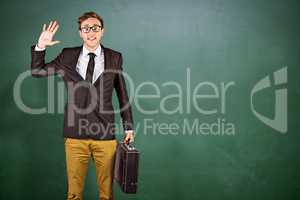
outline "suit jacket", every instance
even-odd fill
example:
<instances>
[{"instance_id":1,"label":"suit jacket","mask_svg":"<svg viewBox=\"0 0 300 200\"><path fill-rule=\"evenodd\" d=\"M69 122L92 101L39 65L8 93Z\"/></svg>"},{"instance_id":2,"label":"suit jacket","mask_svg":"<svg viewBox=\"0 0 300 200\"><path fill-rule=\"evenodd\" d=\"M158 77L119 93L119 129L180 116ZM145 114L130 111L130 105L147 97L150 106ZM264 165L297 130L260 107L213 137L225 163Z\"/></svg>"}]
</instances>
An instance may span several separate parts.
<instances>
[{"instance_id":1,"label":"suit jacket","mask_svg":"<svg viewBox=\"0 0 300 200\"><path fill-rule=\"evenodd\" d=\"M63 79L68 92L68 100L65 106L64 119L64 129L63 133L64 137L83 139L92 138L90 139L104 140L115 139L114 109L112 103L112 99L113 89L117 90L116 91L119 103L123 127L124 130L133 130L133 121L131 108L127 93L124 77L122 74L122 57L121 53L105 47L101 45L101 46L104 51L104 71L93 84L84 80L76 70L76 67L79 56L83 46L68 48L64 48L61 52L55 59L48 63L45 63L45 51L35 51L35 46L31 46L31 73L33 77L45 77L51 75L60 74ZM90 112L86 112L87 105L92 105Z\"/></svg>"}]
</instances>

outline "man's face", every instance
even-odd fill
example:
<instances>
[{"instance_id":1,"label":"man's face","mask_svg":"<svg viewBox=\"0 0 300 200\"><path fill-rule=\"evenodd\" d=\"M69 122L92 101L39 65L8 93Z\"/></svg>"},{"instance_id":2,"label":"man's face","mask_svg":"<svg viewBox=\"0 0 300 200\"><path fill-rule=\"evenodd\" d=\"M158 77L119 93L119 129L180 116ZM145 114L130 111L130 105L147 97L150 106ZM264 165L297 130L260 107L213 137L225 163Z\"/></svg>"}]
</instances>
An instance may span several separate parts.
<instances>
[{"instance_id":1,"label":"man's face","mask_svg":"<svg viewBox=\"0 0 300 200\"><path fill-rule=\"evenodd\" d=\"M79 30L80 37L81 37L84 43L84 45L91 49L94 49L98 47L99 45L104 32L104 30L102 27L101 23L98 19L94 18L88 18L81 23L81 30ZM95 27L93 28L87 28L89 27ZM89 32L85 31L88 30L89 30ZM99 30L99 26L101 27ZM97 30L95 31L92 30Z\"/></svg>"}]
</instances>

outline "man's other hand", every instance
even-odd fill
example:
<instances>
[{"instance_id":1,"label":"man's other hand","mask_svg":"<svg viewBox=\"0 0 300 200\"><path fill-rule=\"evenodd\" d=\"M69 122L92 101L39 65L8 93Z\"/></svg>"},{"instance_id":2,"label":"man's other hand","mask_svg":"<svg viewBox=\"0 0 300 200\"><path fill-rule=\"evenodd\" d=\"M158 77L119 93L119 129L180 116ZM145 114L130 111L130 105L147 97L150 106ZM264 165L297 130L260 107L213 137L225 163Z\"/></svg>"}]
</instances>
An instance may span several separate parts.
<instances>
[{"instance_id":1,"label":"man's other hand","mask_svg":"<svg viewBox=\"0 0 300 200\"><path fill-rule=\"evenodd\" d=\"M125 133L126 135L123 142L127 144L132 143L130 142L134 142L134 135L133 131L126 131Z\"/></svg>"}]
</instances>

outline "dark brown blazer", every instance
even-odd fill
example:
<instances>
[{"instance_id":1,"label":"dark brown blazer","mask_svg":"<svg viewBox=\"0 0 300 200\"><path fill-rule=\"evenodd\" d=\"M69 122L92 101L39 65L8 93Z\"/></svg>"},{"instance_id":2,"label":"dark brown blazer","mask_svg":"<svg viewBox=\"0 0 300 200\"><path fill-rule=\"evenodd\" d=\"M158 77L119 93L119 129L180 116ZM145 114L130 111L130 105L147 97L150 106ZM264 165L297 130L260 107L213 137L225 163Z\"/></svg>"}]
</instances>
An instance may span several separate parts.
<instances>
[{"instance_id":1,"label":"dark brown blazer","mask_svg":"<svg viewBox=\"0 0 300 200\"><path fill-rule=\"evenodd\" d=\"M31 48L31 72L33 77L45 77L51 75L60 74L68 91L68 100L65 106L64 121L64 129L63 133L64 137L84 139L88 138L102 140L115 139L115 128L114 109L112 103L112 99L113 89L117 90L116 91L119 103L123 127L124 130L133 130L133 120L131 108L126 88L124 77L122 73L122 57L121 53L105 47L102 44L101 46L104 51L104 71L93 84L89 83L82 78L80 74L76 71L76 67L79 56L83 46L68 48L64 48L61 52L55 59L48 63L45 63L45 55L46 51L35 51L35 47L34 44ZM81 112L90 102L94 102L91 112ZM95 90L90 90L91 87Z\"/></svg>"}]
</instances>

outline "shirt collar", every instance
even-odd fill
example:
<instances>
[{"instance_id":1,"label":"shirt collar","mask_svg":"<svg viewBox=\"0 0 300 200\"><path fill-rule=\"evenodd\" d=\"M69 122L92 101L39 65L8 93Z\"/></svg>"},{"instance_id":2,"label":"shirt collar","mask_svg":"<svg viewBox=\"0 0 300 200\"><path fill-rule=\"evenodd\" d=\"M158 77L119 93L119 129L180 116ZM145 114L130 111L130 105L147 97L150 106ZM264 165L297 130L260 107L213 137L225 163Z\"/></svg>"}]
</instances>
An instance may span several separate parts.
<instances>
[{"instance_id":1,"label":"shirt collar","mask_svg":"<svg viewBox=\"0 0 300 200\"><path fill-rule=\"evenodd\" d=\"M100 57L101 51L102 49L100 44L95 51L93 53L97 54L95 55L99 57ZM88 56L88 52L89 54L90 52L83 44L83 54L84 56Z\"/></svg>"}]
</instances>

